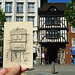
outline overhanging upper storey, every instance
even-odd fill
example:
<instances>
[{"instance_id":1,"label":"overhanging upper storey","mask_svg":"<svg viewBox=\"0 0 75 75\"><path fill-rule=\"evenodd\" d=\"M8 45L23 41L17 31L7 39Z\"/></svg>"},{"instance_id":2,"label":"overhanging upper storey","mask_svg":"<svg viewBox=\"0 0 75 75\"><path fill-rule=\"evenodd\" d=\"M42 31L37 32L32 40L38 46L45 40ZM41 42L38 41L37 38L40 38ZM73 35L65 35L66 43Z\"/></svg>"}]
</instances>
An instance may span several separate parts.
<instances>
[{"instance_id":1,"label":"overhanging upper storey","mask_svg":"<svg viewBox=\"0 0 75 75\"><path fill-rule=\"evenodd\" d=\"M40 10L38 11L39 17L39 28L48 28L46 29L50 28L54 28L63 29L67 29L67 23L65 18L64 17L64 12L66 7L66 3L44 3L42 7L38 9Z\"/></svg>"},{"instance_id":2,"label":"overhanging upper storey","mask_svg":"<svg viewBox=\"0 0 75 75\"><path fill-rule=\"evenodd\" d=\"M63 43L67 43L68 41L68 25L66 19L64 17L64 12L66 7L66 3L44 3L41 8L40 7L38 12L39 16L39 28L38 26L39 34L39 42L42 43L54 43L52 42L56 43L54 42L58 43L56 42L60 43L58 42Z\"/></svg>"}]
</instances>

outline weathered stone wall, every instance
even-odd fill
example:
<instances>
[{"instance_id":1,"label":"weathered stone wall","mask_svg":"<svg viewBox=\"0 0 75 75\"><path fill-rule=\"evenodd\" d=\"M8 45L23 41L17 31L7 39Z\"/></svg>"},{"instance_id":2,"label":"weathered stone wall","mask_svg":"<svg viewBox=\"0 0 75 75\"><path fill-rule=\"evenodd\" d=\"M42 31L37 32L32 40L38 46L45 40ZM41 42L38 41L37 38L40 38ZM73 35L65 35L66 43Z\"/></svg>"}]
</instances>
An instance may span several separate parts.
<instances>
[{"instance_id":1,"label":"weathered stone wall","mask_svg":"<svg viewBox=\"0 0 75 75\"><path fill-rule=\"evenodd\" d=\"M65 49L61 48L59 48L57 55L58 62L59 64L64 65L65 63Z\"/></svg>"}]
</instances>

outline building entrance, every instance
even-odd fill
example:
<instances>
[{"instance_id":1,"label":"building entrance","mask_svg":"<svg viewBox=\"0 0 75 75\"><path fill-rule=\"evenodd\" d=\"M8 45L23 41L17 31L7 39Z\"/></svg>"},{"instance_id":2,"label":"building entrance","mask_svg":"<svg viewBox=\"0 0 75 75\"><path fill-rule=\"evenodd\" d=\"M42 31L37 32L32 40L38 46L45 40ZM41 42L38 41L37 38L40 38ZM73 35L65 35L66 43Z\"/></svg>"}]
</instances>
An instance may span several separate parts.
<instances>
[{"instance_id":1,"label":"building entrance","mask_svg":"<svg viewBox=\"0 0 75 75\"><path fill-rule=\"evenodd\" d=\"M50 46L47 50L48 63L49 64L53 63L52 62L52 61L57 62L57 57L58 49L53 45L54 46Z\"/></svg>"}]
</instances>

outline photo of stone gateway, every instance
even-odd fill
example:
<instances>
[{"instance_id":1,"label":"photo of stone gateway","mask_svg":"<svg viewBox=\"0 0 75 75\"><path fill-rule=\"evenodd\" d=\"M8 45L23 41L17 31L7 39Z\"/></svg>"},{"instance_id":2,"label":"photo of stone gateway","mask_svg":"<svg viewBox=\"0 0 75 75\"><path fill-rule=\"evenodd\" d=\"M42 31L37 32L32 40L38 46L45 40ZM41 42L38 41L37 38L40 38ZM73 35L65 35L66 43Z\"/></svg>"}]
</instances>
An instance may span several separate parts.
<instances>
[{"instance_id":1,"label":"photo of stone gateway","mask_svg":"<svg viewBox=\"0 0 75 75\"><path fill-rule=\"evenodd\" d=\"M24 67L28 68L32 68L33 66L33 25L32 27L33 23L31 22L5 22L4 33L4 46L3 61L3 67L7 68L11 68L14 64L19 63L24 69ZM8 64L9 62L9 66Z\"/></svg>"}]
</instances>

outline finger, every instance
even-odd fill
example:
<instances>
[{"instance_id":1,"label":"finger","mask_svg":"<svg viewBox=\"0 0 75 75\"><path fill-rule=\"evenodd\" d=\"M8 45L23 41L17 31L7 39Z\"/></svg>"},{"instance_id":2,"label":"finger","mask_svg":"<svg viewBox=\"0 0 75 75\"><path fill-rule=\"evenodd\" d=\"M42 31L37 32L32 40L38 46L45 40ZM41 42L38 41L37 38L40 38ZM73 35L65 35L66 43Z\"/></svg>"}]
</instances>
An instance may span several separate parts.
<instances>
[{"instance_id":1,"label":"finger","mask_svg":"<svg viewBox=\"0 0 75 75\"><path fill-rule=\"evenodd\" d=\"M3 74L5 74L9 71L7 69L3 68L4 69L0 70L0 75Z\"/></svg>"},{"instance_id":2,"label":"finger","mask_svg":"<svg viewBox=\"0 0 75 75\"><path fill-rule=\"evenodd\" d=\"M16 65L5 75L16 75L20 73L20 69L21 69L20 65Z\"/></svg>"},{"instance_id":3,"label":"finger","mask_svg":"<svg viewBox=\"0 0 75 75\"><path fill-rule=\"evenodd\" d=\"M1 73L0 73L0 75L5 75Z\"/></svg>"},{"instance_id":4,"label":"finger","mask_svg":"<svg viewBox=\"0 0 75 75\"><path fill-rule=\"evenodd\" d=\"M8 73L11 69L12 68L7 68Z\"/></svg>"}]
</instances>

